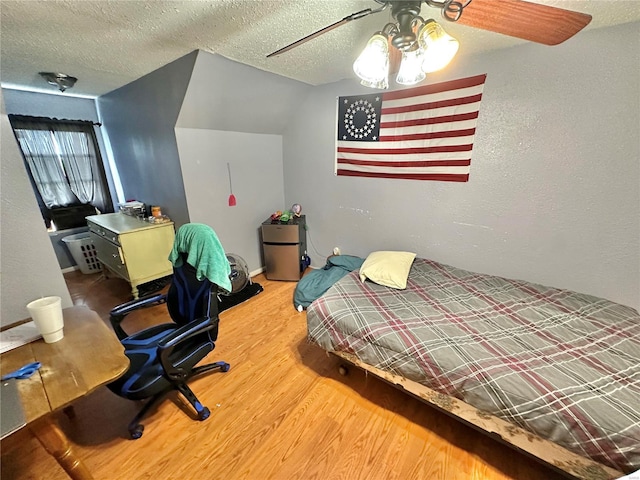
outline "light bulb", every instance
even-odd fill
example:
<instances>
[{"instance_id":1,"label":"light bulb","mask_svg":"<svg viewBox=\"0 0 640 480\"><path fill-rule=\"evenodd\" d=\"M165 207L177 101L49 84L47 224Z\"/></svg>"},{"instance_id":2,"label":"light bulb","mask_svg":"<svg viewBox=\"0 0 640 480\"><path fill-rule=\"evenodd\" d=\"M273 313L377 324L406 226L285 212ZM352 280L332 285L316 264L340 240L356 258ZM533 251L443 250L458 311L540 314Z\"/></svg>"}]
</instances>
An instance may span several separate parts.
<instances>
[{"instance_id":1,"label":"light bulb","mask_svg":"<svg viewBox=\"0 0 640 480\"><path fill-rule=\"evenodd\" d=\"M427 78L422 68L422 66L424 61L422 48L416 48L411 51L403 51L400 69L396 78L396 83L404 85L413 85Z\"/></svg>"},{"instance_id":2,"label":"light bulb","mask_svg":"<svg viewBox=\"0 0 640 480\"><path fill-rule=\"evenodd\" d=\"M355 73L361 80L363 85L375 88L388 88L389 54L388 39L380 32L378 32L371 37L365 48L355 61L353 67Z\"/></svg>"},{"instance_id":3,"label":"light bulb","mask_svg":"<svg viewBox=\"0 0 640 480\"><path fill-rule=\"evenodd\" d=\"M456 39L447 34L439 24L431 18L425 24L419 32L418 41L421 48L424 52L424 61L422 67L423 71L427 73L438 71L448 65L458 51L459 43Z\"/></svg>"}]
</instances>

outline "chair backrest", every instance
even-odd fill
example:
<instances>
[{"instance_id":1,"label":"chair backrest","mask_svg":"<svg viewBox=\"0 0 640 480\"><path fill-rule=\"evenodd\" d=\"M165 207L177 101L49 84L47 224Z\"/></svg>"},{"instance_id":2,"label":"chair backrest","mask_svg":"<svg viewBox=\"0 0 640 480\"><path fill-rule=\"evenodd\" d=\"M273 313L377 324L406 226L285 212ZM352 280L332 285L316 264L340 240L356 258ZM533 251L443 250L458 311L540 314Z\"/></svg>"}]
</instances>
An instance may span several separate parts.
<instances>
[{"instance_id":1,"label":"chair backrest","mask_svg":"<svg viewBox=\"0 0 640 480\"><path fill-rule=\"evenodd\" d=\"M185 255L183 263L180 267L175 267L172 282L167 294L167 307L172 320L179 325L183 325L195 319L208 317L215 323L216 327L211 333L211 337L214 342L217 338L218 304L216 294L212 291L215 286L208 279L198 280L196 274L196 269L187 263Z\"/></svg>"}]
</instances>

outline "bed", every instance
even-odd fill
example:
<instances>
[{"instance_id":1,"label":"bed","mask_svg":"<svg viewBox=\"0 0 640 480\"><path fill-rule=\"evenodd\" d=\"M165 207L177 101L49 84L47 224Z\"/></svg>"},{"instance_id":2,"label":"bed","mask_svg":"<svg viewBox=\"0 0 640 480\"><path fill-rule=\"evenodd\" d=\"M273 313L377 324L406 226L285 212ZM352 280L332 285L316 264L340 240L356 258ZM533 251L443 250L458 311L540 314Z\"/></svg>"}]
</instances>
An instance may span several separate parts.
<instances>
[{"instance_id":1,"label":"bed","mask_svg":"<svg viewBox=\"0 0 640 480\"><path fill-rule=\"evenodd\" d=\"M353 271L338 281L307 309L308 340L322 348L376 375L441 410L541 460L572 477L594 480L616 478L640 468L640 317L636 310L601 298L527 282L476 273L422 258L415 258L408 269L405 288L391 288L369 280L361 281L360 271Z\"/></svg>"}]
</instances>

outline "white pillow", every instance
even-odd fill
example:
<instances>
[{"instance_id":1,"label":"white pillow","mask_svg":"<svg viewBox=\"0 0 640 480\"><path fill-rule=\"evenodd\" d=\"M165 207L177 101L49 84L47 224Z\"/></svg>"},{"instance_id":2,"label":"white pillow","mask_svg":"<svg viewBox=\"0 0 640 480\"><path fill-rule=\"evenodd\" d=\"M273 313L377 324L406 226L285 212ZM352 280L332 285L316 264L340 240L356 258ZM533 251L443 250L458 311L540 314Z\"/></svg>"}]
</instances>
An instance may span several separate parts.
<instances>
[{"instance_id":1,"label":"white pillow","mask_svg":"<svg viewBox=\"0 0 640 480\"><path fill-rule=\"evenodd\" d=\"M359 270L360 279L363 282L367 279L375 283L392 288L401 289L405 289L410 269L416 256L416 253L397 251L377 251L369 254Z\"/></svg>"}]
</instances>

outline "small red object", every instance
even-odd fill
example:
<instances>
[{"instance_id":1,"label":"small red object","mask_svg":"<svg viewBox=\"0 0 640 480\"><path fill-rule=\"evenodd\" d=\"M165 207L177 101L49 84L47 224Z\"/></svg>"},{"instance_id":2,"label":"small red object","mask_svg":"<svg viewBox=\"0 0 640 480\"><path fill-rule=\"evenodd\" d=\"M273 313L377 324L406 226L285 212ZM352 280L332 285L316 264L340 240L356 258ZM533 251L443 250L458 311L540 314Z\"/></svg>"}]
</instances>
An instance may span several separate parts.
<instances>
[{"instance_id":1,"label":"small red object","mask_svg":"<svg viewBox=\"0 0 640 480\"><path fill-rule=\"evenodd\" d=\"M232 187L231 176L230 167L229 163L227 163L229 179L230 187L230 195L228 200L228 204L231 208L231 206L236 206L236 199L232 191Z\"/></svg>"}]
</instances>

